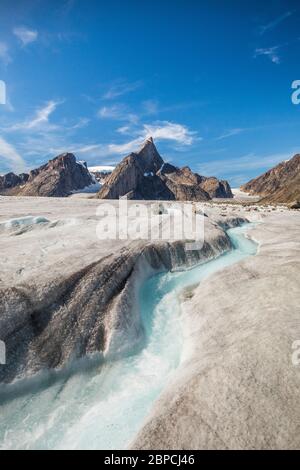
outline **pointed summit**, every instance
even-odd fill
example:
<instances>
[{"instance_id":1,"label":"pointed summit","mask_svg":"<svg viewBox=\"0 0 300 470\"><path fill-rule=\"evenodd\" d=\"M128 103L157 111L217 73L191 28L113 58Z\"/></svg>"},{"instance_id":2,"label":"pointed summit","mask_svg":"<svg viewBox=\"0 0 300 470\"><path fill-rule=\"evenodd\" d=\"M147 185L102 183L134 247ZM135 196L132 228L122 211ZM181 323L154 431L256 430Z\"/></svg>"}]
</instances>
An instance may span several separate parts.
<instances>
[{"instance_id":1,"label":"pointed summit","mask_svg":"<svg viewBox=\"0 0 300 470\"><path fill-rule=\"evenodd\" d=\"M138 153L144 149L145 148L153 146L155 149L155 145L152 137L150 136L151 137L147 137L141 145L139 151L136 153Z\"/></svg>"},{"instance_id":2,"label":"pointed summit","mask_svg":"<svg viewBox=\"0 0 300 470\"><path fill-rule=\"evenodd\" d=\"M152 172L154 174L161 168L164 162L157 150L152 137L148 137L144 142L139 151L135 154L140 158L140 162L143 167L144 171L148 173Z\"/></svg>"},{"instance_id":3,"label":"pointed summit","mask_svg":"<svg viewBox=\"0 0 300 470\"><path fill-rule=\"evenodd\" d=\"M169 200L192 201L206 201L211 199L210 194L201 185L203 181L208 179L194 173L187 167L179 168L164 162L157 150L152 137L148 137L137 152L132 153L123 159L111 174L106 180L98 195L99 199L116 199L126 195L128 199L147 200ZM214 187L213 198L216 191ZM219 185L223 182L216 181Z\"/></svg>"}]
</instances>

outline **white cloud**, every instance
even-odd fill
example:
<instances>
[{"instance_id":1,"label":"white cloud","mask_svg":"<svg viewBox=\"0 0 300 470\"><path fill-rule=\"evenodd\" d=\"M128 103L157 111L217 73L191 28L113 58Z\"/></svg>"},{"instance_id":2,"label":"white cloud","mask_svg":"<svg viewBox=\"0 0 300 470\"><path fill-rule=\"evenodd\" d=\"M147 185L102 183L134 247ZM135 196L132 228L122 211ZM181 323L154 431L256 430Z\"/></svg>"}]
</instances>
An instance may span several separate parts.
<instances>
[{"instance_id":1,"label":"white cloud","mask_svg":"<svg viewBox=\"0 0 300 470\"><path fill-rule=\"evenodd\" d=\"M0 60L5 66L9 64L12 60L10 55L9 53L9 49L6 43L2 42L0 42Z\"/></svg>"},{"instance_id":2,"label":"white cloud","mask_svg":"<svg viewBox=\"0 0 300 470\"><path fill-rule=\"evenodd\" d=\"M254 58L258 57L259 56L267 56L273 63L278 64L280 63L280 58L278 52L278 51L280 48L280 46L272 46L274 47L264 48L257 48L255 51Z\"/></svg>"},{"instance_id":3,"label":"white cloud","mask_svg":"<svg viewBox=\"0 0 300 470\"><path fill-rule=\"evenodd\" d=\"M197 108L203 105L205 103L198 101L192 101L180 102L168 105L161 105L157 99L149 99L142 102L143 111L142 114L144 116L151 116L149 115L172 113L175 111L179 111L184 110L191 108Z\"/></svg>"},{"instance_id":4,"label":"white cloud","mask_svg":"<svg viewBox=\"0 0 300 470\"><path fill-rule=\"evenodd\" d=\"M99 109L97 116L101 118L118 119L120 116L120 111L119 106L115 105L116 106L105 106Z\"/></svg>"},{"instance_id":5,"label":"white cloud","mask_svg":"<svg viewBox=\"0 0 300 470\"><path fill-rule=\"evenodd\" d=\"M29 129L35 128L40 126L41 124L48 123L49 121L49 116L55 111L57 107L60 103L51 100L46 103L44 107L37 110L33 119L32 120L25 123L25 127Z\"/></svg>"},{"instance_id":6,"label":"white cloud","mask_svg":"<svg viewBox=\"0 0 300 470\"><path fill-rule=\"evenodd\" d=\"M146 100L142 103L144 110L145 114L148 115L157 114L160 110L158 101L154 99L148 99L150 100Z\"/></svg>"},{"instance_id":7,"label":"white cloud","mask_svg":"<svg viewBox=\"0 0 300 470\"><path fill-rule=\"evenodd\" d=\"M34 115L32 118L20 123L14 124L9 127L4 129L6 131L23 131L21 130L27 131L32 130L45 129L45 127L56 129L56 126L49 126L49 118L51 114L55 111L58 105L62 103L57 101L49 100L51 101L46 102L44 106L36 110Z\"/></svg>"},{"instance_id":8,"label":"white cloud","mask_svg":"<svg viewBox=\"0 0 300 470\"><path fill-rule=\"evenodd\" d=\"M54 156L67 151L75 152L84 145L80 142L76 143L74 136L78 130L88 125L90 120L85 117L79 118L70 122L67 118L59 122L50 119L51 115L62 102L54 101L48 101L41 107L36 109L32 116L30 116L21 122L12 122L10 116L6 120L7 124L0 127L0 131L7 134L12 134L17 138L18 150L25 159L31 162L30 167L34 168L38 166Z\"/></svg>"},{"instance_id":9,"label":"white cloud","mask_svg":"<svg viewBox=\"0 0 300 470\"><path fill-rule=\"evenodd\" d=\"M130 83L122 80L118 80L113 83L110 88L106 91L102 97L103 99L107 100L111 100L117 98L121 96L129 93L136 90L142 86L142 82L138 81Z\"/></svg>"},{"instance_id":10,"label":"white cloud","mask_svg":"<svg viewBox=\"0 0 300 470\"><path fill-rule=\"evenodd\" d=\"M245 131L245 129L241 128L233 128L216 138L216 140L222 140L229 137L237 135Z\"/></svg>"},{"instance_id":11,"label":"white cloud","mask_svg":"<svg viewBox=\"0 0 300 470\"><path fill-rule=\"evenodd\" d=\"M72 130L80 129L85 127L90 123L90 119L86 118L80 118L77 123L76 123L69 128Z\"/></svg>"},{"instance_id":12,"label":"white cloud","mask_svg":"<svg viewBox=\"0 0 300 470\"><path fill-rule=\"evenodd\" d=\"M21 173L26 171L26 164L22 158L12 145L7 142L4 138L0 137L0 159L4 159L5 168L6 166L16 173Z\"/></svg>"},{"instance_id":13,"label":"white cloud","mask_svg":"<svg viewBox=\"0 0 300 470\"><path fill-rule=\"evenodd\" d=\"M126 126L122 126L117 129L117 132L124 135L129 134L131 130L130 126L124 125Z\"/></svg>"},{"instance_id":14,"label":"white cloud","mask_svg":"<svg viewBox=\"0 0 300 470\"><path fill-rule=\"evenodd\" d=\"M159 121L155 123L150 125L144 125L144 130L143 132L144 138L152 137L157 140L169 140L174 141L182 145L190 145L195 141L196 132L191 131L185 126L180 124L174 123L167 121Z\"/></svg>"},{"instance_id":15,"label":"white cloud","mask_svg":"<svg viewBox=\"0 0 300 470\"><path fill-rule=\"evenodd\" d=\"M104 157L112 155L125 155L133 151L136 151L138 147L142 144L144 139L141 137L132 140L128 142L121 144L113 144L115 143L107 144L97 144L85 145L78 148L74 151L80 154L84 154L88 155L92 157Z\"/></svg>"},{"instance_id":16,"label":"white cloud","mask_svg":"<svg viewBox=\"0 0 300 470\"><path fill-rule=\"evenodd\" d=\"M128 154L131 152L137 151L138 147L144 142L144 138L142 137L137 137L137 138L130 141L126 143L120 144L108 144L107 147L107 153L113 155L113 154L122 155Z\"/></svg>"},{"instance_id":17,"label":"white cloud","mask_svg":"<svg viewBox=\"0 0 300 470\"><path fill-rule=\"evenodd\" d=\"M35 30L31 30L23 26L19 26L21 27L16 27L13 29L13 33L20 41L23 46L26 46L31 43L36 41L38 37L38 32Z\"/></svg>"},{"instance_id":18,"label":"white cloud","mask_svg":"<svg viewBox=\"0 0 300 470\"><path fill-rule=\"evenodd\" d=\"M122 104L114 104L116 105L108 106L104 106L100 108L97 114L97 116L103 119L107 119L123 121L127 121L131 123L137 123L139 119L137 115L129 111L126 105Z\"/></svg>"},{"instance_id":19,"label":"white cloud","mask_svg":"<svg viewBox=\"0 0 300 470\"><path fill-rule=\"evenodd\" d=\"M189 130L186 126L179 124L166 121L159 121L152 124L146 125L146 124L139 130L135 132L135 137L127 142L119 144L112 143L106 144L97 144L82 146L79 148L73 150L78 153L89 154L93 157L103 157L111 155L124 155L137 150L142 143L149 137L153 137L154 140L159 141L165 140L174 142L181 145L188 146L192 144L196 137L196 133Z\"/></svg>"},{"instance_id":20,"label":"white cloud","mask_svg":"<svg viewBox=\"0 0 300 470\"><path fill-rule=\"evenodd\" d=\"M279 51L281 51L286 48L296 44L300 42L300 37L298 37L293 40L271 47L265 48L257 48L254 53L254 58L256 58L259 56L265 56L269 58L273 63L278 64L281 62L281 58L279 54Z\"/></svg>"},{"instance_id":21,"label":"white cloud","mask_svg":"<svg viewBox=\"0 0 300 470\"><path fill-rule=\"evenodd\" d=\"M272 21L265 25L261 26L260 30L260 34L262 35L266 32L273 29L283 21L287 18L291 16L294 12L292 11L288 11L276 18Z\"/></svg>"}]
</instances>

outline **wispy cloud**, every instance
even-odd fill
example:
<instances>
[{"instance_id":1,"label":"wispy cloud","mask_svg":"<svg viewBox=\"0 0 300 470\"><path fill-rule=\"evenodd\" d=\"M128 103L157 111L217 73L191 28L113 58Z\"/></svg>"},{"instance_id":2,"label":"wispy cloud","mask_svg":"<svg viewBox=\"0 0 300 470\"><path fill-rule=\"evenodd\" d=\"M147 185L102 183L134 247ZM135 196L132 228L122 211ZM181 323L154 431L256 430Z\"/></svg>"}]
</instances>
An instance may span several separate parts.
<instances>
[{"instance_id":1,"label":"wispy cloud","mask_svg":"<svg viewBox=\"0 0 300 470\"><path fill-rule=\"evenodd\" d=\"M141 87L143 83L142 81L128 82L121 80L119 80L114 82L104 94L103 93L102 99L107 100L112 100L129 93L136 90Z\"/></svg>"},{"instance_id":2,"label":"wispy cloud","mask_svg":"<svg viewBox=\"0 0 300 470\"><path fill-rule=\"evenodd\" d=\"M176 142L182 145L189 145L193 144L196 136L196 132L189 130L188 127L183 125L166 121L158 121L157 123L144 125L144 134L145 138L152 136L154 139L161 140L171 140Z\"/></svg>"},{"instance_id":3,"label":"wispy cloud","mask_svg":"<svg viewBox=\"0 0 300 470\"><path fill-rule=\"evenodd\" d=\"M97 116L103 119L107 119L123 121L127 121L131 123L137 123L139 119L137 115L136 114L131 112L125 104L113 104L115 105L108 106L104 106L100 108L97 114Z\"/></svg>"},{"instance_id":4,"label":"wispy cloud","mask_svg":"<svg viewBox=\"0 0 300 470\"><path fill-rule=\"evenodd\" d=\"M176 111L187 110L187 109L196 108L203 106L205 102L196 101L192 101L180 102L171 104L161 105L157 99L149 99L142 102L142 115L145 116L156 115L161 114L172 113Z\"/></svg>"},{"instance_id":5,"label":"wispy cloud","mask_svg":"<svg viewBox=\"0 0 300 470\"><path fill-rule=\"evenodd\" d=\"M135 132L135 136L127 142L121 143L98 144L86 145L76 149L77 153L86 155L93 158L100 157L106 157L112 155L124 155L137 150L144 140L151 136L157 141L169 141L184 146L188 146L192 145L195 139L201 140L194 131L189 130L186 126L176 123L165 121L158 121L151 124L144 124L140 129Z\"/></svg>"},{"instance_id":6,"label":"wispy cloud","mask_svg":"<svg viewBox=\"0 0 300 470\"><path fill-rule=\"evenodd\" d=\"M131 127L127 125L119 127L116 131L117 132L124 135L129 135L131 132Z\"/></svg>"},{"instance_id":7,"label":"wispy cloud","mask_svg":"<svg viewBox=\"0 0 300 470\"><path fill-rule=\"evenodd\" d=\"M12 59L9 52L9 49L6 43L1 41L0 44L0 60L6 67L12 60Z\"/></svg>"},{"instance_id":8,"label":"wispy cloud","mask_svg":"<svg viewBox=\"0 0 300 470\"><path fill-rule=\"evenodd\" d=\"M128 142L120 144L116 144L112 143L107 145L107 150L108 154L115 155L124 155L137 150L140 145L145 141L142 137L138 137Z\"/></svg>"},{"instance_id":9,"label":"wispy cloud","mask_svg":"<svg viewBox=\"0 0 300 470\"><path fill-rule=\"evenodd\" d=\"M20 155L13 146L9 143L2 137L0 135L0 159L5 161L0 165L12 170L17 173L25 172L27 168L26 164Z\"/></svg>"},{"instance_id":10,"label":"wispy cloud","mask_svg":"<svg viewBox=\"0 0 300 470\"><path fill-rule=\"evenodd\" d=\"M267 56L273 63L278 64L279 64L281 60L278 52L281 46L272 46L274 47L264 48L257 48L255 51L254 58L258 57L259 56Z\"/></svg>"},{"instance_id":11,"label":"wispy cloud","mask_svg":"<svg viewBox=\"0 0 300 470\"><path fill-rule=\"evenodd\" d=\"M147 99L149 100L142 101L140 105L137 110L133 112L127 104L121 103L115 103L111 105L105 105L100 108L97 114L97 116L103 119L109 119L113 120L126 121L130 124L136 124L144 118L148 118L151 116L169 113L183 109L185 109L196 106L200 106L198 102L194 103L179 103L165 106L161 106L158 100L154 99Z\"/></svg>"},{"instance_id":12,"label":"wispy cloud","mask_svg":"<svg viewBox=\"0 0 300 470\"><path fill-rule=\"evenodd\" d=\"M126 135L130 135L134 138L130 142L116 147L109 147L117 151L117 153L123 153L130 149L135 145L140 143L145 139L150 136L157 140L170 140L182 146L191 145L197 137L195 132L190 131L186 126L165 120L158 120L151 123L142 123L143 118L148 118L153 115L161 112L158 101L156 100L146 100L141 103L141 108L138 113L133 113L127 105L118 103L111 105L102 106L98 111L97 116L103 119L110 119L118 121L124 121L124 124L116 130L119 134Z\"/></svg>"},{"instance_id":13,"label":"wispy cloud","mask_svg":"<svg viewBox=\"0 0 300 470\"><path fill-rule=\"evenodd\" d=\"M15 27L13 30L13 34L17 37L23 46L27 46L27 45L36 41L38 37L38 33L36 30L32 30L24 26L18 26L20 27Z\"/></svg>"},{"instance_id":14,"label":"wispy cloud","mask_svg":"<svg viewBox=\"0 0 300 470\"><path fill-rule=\"evenodd\" d=\"M294 39L281 44L270 47L264 48L256 48L254 54L254 58L256 58L259 56L265 56L269 58L273 63L278 64L281 62L281 58L279 54L280 53L281 53L283 49L299 43L300 39L300 37L297 37Z\"/></svg>"},{"instance_id":15,"label":"wispy cloud","mask_svg":"<svg viewBox=\"0 0 300 470\"><path fill-rule=\"evenodd\" d=\"M90 123L90 119L86 118L79 118L79 120L74 124L69 127L70 130L74 130L79 129L86 127Z\"/></svg>"},{"instance_id":16,"label":"wispy cloud","mask_svg":"<svg viewBox=\"0 0 300 470\"><path fill-rule=\"evenodd\" d=\"M237 135L245 131L247 129L241 128L234 128L229 130L215 139L216 140L222 140L230 137L233 136Z\"/></svg>"},{"instance_id":17,"label":"wispy cloud","mask_svg":"<svg viewBox=\"0 0 300 470\"><path fill-rule=\"evenodd\" d=\"M143 107L144 113L148 115L158 114L160 110L159 108L159 104L158 100L154 99L150 99L143 101L142 105Z\"/></svg>"},{"instance_id":18,"label":"wispy cloud","mask_svg":"<svg viewBox=\"0 0 300 470\"><path fill-rule=\"evenodd\" d=\"M51 100L46 102L43 106L37 108L32 115L20 122L13 121L13 116L7 116L5 124L0 127L0 133L11 136L17 144L17 148L25 161L30 162L30 167L34 168L45 162L50 158L61 153L68 151L74 152L84 144L75 142L77 131L85 127L91 122L87 117L81 117L76 120L72 119L62 119L58 120L51 116L63 101L57 101ZM14 171L13 165L9 166L9 162L7 158L7 163L5 167L7 171ZM6 147L6 155L8 155L8 147ZM3 170L3 166L0 161L1 170ZM11 151L9 155L13 155Z\"/></svg>"},{"instance_id":19,"label":"wispy cloud","mask_svg":"<svg viewBox=\"0 0 300 470\"><path fill-rule=\"evenodd\" d=\"M14 124L4 129L4 130L9 132L14 131L20 131L24 130L25 131L43 129L45 130L45 126L49 127L49 118L50 116L62 102L63 101L55 101L51 100L46 102L44 106L36 110L32 118L26 120L22 122Z\"/></svg>"},{"instance_id":20,"label":"wispy cloud","mask_svg":"<svg viewBox=\"0 0 300 470\"><path fill-rule=\"evenodd\" d=\"M99 144L83 145L78 147L74 149L77 154L81 154L89 158L93 159L98 158L105 159L114 155L116 156L129 154L129 153L137 150L139 146L143 143L144 139L140 137L131 140L127 142L120 144L111 143L109 144Z\"/></svg>"},{"instance_id":21,"label":"wispy cloud","mask_svg":"<svg viewBox=\"0 0 300 470\"><path fill-rule=\"evenodd\" d=\"M25 128L30 129L38 127L42 124L48 123L50 115L55 111L57 107L61 102L53 101L51 100L46 103L43 107L37 110L33 119L29 121L24 123Z\"/></svg>"},{"instance_id":22,"label":"wispy cloud","mask_svg":"<svg viewBox=\"0 0 300 470\"><path fill-rule=\"evenodd\" d=\"M265 25L262 25L260 28L260 32L259 30L260 35L262 35L268 31L272 30L282 22L289 17L295 12L291 11L287 11L280 16L271 21Z\"/></svg>"}]
</instances>

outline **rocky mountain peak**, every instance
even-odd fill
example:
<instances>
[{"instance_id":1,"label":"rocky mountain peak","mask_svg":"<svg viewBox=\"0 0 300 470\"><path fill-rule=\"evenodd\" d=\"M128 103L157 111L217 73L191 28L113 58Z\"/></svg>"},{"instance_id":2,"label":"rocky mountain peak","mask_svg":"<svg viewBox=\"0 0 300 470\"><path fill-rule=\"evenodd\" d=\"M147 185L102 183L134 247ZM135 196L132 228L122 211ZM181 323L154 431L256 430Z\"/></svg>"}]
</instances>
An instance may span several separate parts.
<instances>
[{"instance_id":1,"label":"rocky mountain peak","mask_svg":"<svg viewBox=\"0 0 300 470\"><path fill-rule=\"evenodd\" d=\"M164 162L157 150L152 137L148 137L142 145L140 149L136 154L139 158L139 163L142 167L144 172L151 173L149 172L156 173L160 169Z\"/></svg>"},{"instance_id":2,"label":"rocky mountain peak","mask_svg":"<svg viewBox=\"0 0 300 470\"><path fill-rule=\"evenodd\" d=\"M57 156L53 159L49 161L47 165L50 167L55 168L62 167L66 168L69 166L71 167L77 164L75 155L71 153L64 153Z\"/></svg>"},{"instance_id":3,"label":"rocky mountain peak","mask_svg":"<svg viewBox=\"0 0 300 470\"><path fill-rule=\"evenodd\" d=\"M94 181L88 170L85 162L77 162L73 153L62 153L47 163L36 169L30 171L29 175L14 175L13 173L6 175L0 179L0 191L6 194L30 196L50 196L61 197L69 195L74 191L82 189L92 184Z\"/></svg>"},{"instance_id":4,"label":"rocky mountain peak","mask_svg":"<svg viewBox=\"0 0 300 470\"><path fill-rule=\"evenodd\" d=\"M120 163L106 180L97 197L103 199L117 199L125 195L131 199L162 200L205 201L215 196L216 188L213 188L212 195L201 186L203 177L192 171L189 167L179 168L164 162L157 150L152 138L150 136L136 153L132 153L123 159ZM232 197L229 185L229 189L228 194L223 197Z\"/></svg>"},{"instance_id":5,"label":"rocky mountain peak","mask_svg":"<svg viewBox=\"0 0 300 470\"><path fill-rule=\"evenodd\" d=\"M291 203L300 200L300 155L296 154L294 157L286 161L280 163L263 174L243 185L240 189L254 195L258 195L262 197L262 202L271 203Z\"/></svg>"}]
</instances>

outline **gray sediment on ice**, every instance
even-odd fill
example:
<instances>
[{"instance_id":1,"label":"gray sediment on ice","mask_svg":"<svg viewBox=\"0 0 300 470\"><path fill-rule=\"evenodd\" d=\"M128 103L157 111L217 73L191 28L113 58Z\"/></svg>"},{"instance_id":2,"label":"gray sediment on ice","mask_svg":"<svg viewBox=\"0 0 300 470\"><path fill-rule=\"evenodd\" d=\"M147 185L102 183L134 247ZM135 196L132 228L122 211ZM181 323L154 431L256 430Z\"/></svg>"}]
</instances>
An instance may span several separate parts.
<instances>
[{"instance_id":1,"label":"gray sediment on ice","mask_svg":"<svg viewBox=\"0 0 300 470\"><path fill-rule=\"evenodd\" d=\"M231 248L230 241L225 232L213 218L206 218L205 240L201 249L197 251L186 250L185 241L159 242L126 241L118 244L111 241L106 243L96 239L96 224L95 209L100 201L75 200L50 200L36 198L35 210L37 214L44 214L51 222L20 230L2 230L0 236L5 255L3 260L3 276L0 281L0 337L6 344L7 364L0 369L0 381L6 383L32 376L43 370L60 369L85 356L100 352L109 359L132 352L143 344L143 330L139 315L137 298L139 286L148 277L156 273L169 270L186 268L215 257ZM23 217L27 214L28 201L24 198L14 198L14 216ZM222 222L233 227L247 219L229 214ZM8 197L1 207L9 211ZM84 244L77 242L84 239ZM65 219L66 212L70 218Z\"/></svg>"}]
</instances>

